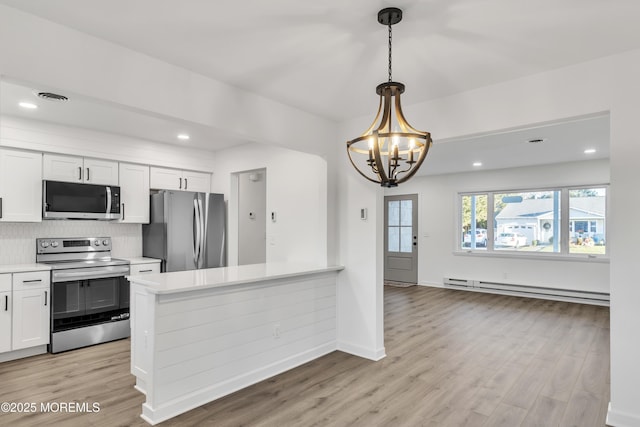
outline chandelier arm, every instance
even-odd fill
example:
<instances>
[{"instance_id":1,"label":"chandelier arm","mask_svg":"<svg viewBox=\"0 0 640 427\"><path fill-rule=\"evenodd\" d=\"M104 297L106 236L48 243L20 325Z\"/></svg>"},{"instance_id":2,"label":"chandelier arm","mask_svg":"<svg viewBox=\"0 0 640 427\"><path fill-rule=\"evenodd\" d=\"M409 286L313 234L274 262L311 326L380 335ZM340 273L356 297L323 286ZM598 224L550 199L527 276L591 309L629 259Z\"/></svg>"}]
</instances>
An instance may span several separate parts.
<instances>
[{"instance_id":1,"label":"chandelier arm","mask_svg":"<svg viewBox=\"0 0 640 427\"><path fill-rule=\"evenodd\" d=\"M404 128L403 130L412 132L421 134L425 134L426 132L418 130L412 127L408 122L403 113L400 100L400 94L397 94L395 101L395 110L397 119L402 129L406 126L406 130Z\"/></svg>"},{"instance_id":2,"label":"chandelier arm","mask_svg":"<svg viewBox=\"0 0 640 427\"><path fill-rule=\"evenodd\" d=\"M374 129L379 118L382 110L383 108L383 97L384 96L380 95L380 98L378 110L374 119L372 123L368 129L362 134L362 136L366 136L370 134Z\"/></svg>"},{"instance_id":3,"label":"chandelier arm","mask_svg":"<svg viewBox=\"0 0 640 427\"><path fill-rule=\"evenodd\" d=\"M384 96L383 113L380 123L377 130L379 132L384 132L388 123L390 126L391 112L391 91L386 89L380 97ZM388 132L392 131L388 128Z\"/></svg>"},{"instance_id":4,"label":"chandelier arm","mask_svg":"<svg viewBox=\"0 0 640 427\"><path fill-rule=\"evenodd\" d=\"M378 176L380 180L378 183L383 183L388 180L388 177L382 162L382 157L381 159L378 131L374 131L373 136L375 139L373 146L373 153L377 171Z\"/></svg>"},{"instance_id":5,"label":"chandelier arm","mask_svg":"<svg viewBox=\"0 0 640 427\"><path fill-rule=\"evenodd\" d=\"M380 184L379 183L382 181L378 181L371 178L362 172L356 165L353 160L349 149L347 149L347 153L350 161L355 170L362 176L366 179L372 182Z\"/></svg>"},{"instance_id":6,"label":"chandelier arm","mask_svg":"<svg viewBox=\"0 0 640 427\"><path fill-rule=\"evenodd\" d=\"M432 141L429 135L427 141L425 142L425 146L421 152L419 157L414 167L403 177L397 181L398 184L406 181L415 175L418 170L425 159L428 152L432 145Z\"/></svg>"}]
</instances>

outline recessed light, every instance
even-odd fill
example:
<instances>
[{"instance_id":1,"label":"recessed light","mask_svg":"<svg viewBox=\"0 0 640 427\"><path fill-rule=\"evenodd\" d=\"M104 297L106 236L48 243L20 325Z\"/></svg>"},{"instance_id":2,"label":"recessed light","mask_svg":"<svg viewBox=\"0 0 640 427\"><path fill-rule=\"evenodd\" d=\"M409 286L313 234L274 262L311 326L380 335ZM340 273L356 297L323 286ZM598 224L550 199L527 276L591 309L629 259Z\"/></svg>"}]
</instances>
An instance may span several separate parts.
<instances>
[{"instance_id":1,"label":"recessed light","mask_svg":"<svg viewBox=\"0 0 640 427\"><path fill-rule=\"evenodd\" d=\"M584 152L586 154L592 154L596 152L596 149L590 148L592 149L585 149Z\"/></svg>"},{"instance_id":2,"label":"recessed light","mask_svg":"<svg viewBox=\"0 0 640 427\"><path fill-rule=\"evenodd\" d=\"M37 109L38 107L37 105L29 102L20 102L18 105L23 108L26 109Z\"/></svg>"},{"instance_id":3,"label":"recessed light","mask_svg":"<svg viewBox=\"0 0 640 427\"><path fill-rule=\"evenodd\" d=\"M177 137L178 139L183 140L189 140L190 138L191 137L187 134L178 134Z\"/></svg>"},{"instance_id":4,"label":"recessed light","mask_svg":"<svg viewBox=\"0 0 640 427\"><path fill-rule=\"evenodd\" d=\"M473 165L474 167L478 167L482 166L482 162L474 162Z\"/></svg>"}]
</instances>

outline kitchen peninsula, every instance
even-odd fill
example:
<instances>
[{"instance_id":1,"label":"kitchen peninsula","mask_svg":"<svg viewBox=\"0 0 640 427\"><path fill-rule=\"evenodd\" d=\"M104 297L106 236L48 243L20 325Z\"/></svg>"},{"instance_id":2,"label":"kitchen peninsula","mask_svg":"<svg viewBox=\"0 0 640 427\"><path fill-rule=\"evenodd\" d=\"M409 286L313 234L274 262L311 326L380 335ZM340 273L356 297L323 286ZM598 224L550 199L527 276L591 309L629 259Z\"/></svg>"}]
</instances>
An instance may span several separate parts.
<instances>
[{"instance_id":1,"label":"kitchen peninsula","mask_svg":"<svg viewBox=\"0 0 640 427\"><path fill-rule=\"evenodd\" d=\"M336 350L336 282L341 266L314 266L286 263L268 263L231 267L131 276L131 317L132 321L131 370L136 379L136 388L146 395L141 417L150 423L155 424Z\"/></svg>"}]
</instances>

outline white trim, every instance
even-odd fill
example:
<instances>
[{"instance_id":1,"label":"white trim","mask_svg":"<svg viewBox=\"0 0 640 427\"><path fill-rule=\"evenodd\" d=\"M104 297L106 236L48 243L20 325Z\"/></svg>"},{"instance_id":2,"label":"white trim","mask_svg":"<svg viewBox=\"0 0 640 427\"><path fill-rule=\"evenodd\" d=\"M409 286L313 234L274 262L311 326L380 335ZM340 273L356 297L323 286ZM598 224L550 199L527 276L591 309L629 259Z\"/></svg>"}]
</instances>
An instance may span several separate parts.
<instances>
[{"instance_id":1,"label":"white trim","mask_svg":"<svg viewBox=\"0 0 640 427\"><path fill-rule=\"evenodd\" d=\"M635 427L640 426L640 414L632 414L619 411L612 408L612 404L613 403L609 402L608 410L606 420L606 425L616 427Z\"/></svg>"},{"instance_id":2,"label":"white trim","mask_svg":"<svg viewBox=\"0 0 640 427\"><path fill-rule=\"evenodd\" d=\"M215 400L239 390L289 370L330 353L336 350L336 344L334 340L325 344L277 362L243 374L224 382L180 398L171 401L153 408L146 402L142 405L143 411L141 418L152 425L154 425Z\"/></svg>"},{"instance_id":3,"label":"white trim","mask_svg":"<svg viewBox=\"0 0 640 427\"><path fill-rule=\"evenodd\" d=\"M348 343L342 342L337 342L337 350L360 357L375 361L378 361L386 357L386 351L384 347L380 349L371 349L356 345Z\"/></svg>"},{"instance_id":4,"label":"white trim","mask_svg":"<svg viewBox=\"0 0 640 427\"><path fill-rule=\"evenodd\" d=\"M521 251L514 251L504 250L488 252L482 249L468 250L456 250L451 253L455 256L473 256L484 257L507 258L548 261L569 261L578 262L601 263L609 263L610 261L609 255L566 254L554 253L543 254L539 252Z\"/></svg>"}]
</instances>

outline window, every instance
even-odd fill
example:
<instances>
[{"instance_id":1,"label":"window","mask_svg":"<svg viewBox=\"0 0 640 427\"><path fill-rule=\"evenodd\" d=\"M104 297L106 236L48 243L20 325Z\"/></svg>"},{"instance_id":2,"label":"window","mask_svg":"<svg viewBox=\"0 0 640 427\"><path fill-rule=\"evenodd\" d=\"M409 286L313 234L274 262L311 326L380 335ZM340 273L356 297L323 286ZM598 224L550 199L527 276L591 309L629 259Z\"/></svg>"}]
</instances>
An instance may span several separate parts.
<instances>
[{"instance_id":1,"label":"window","mask_svg":"<svg viewBox=\"0 0 640 427\"><path fill-rule=\"evenodd\" d=\"M605 213L606 209L606 188L581 188L568 190L569 198L570 223L575 224L569 234L569 253L574 254L580 254L601 255L606 253L606 242L605 233L606 217Z\"/></svg>"},{"instance_id":2,"label":"window","mask_svg":"<svg viewBox=\"0 0 640 427\"><path fill-rule=\"evenodd\" d=\"M388 201L388 252L399 252L410 253L413 251L412 242L412 222L413 208L412 200Z\"/></svg>"},{"instance_id":3,"label":"window","mask_svg":"<svg viewBox=\"0 0 640 427\"><path fill-rule=\"evenodd\" d=\"M462 246L475 249L486 249L487 245L487 195L466 195L462 197Z\"/></svg>"},{"instance_id":4,"label":"window","mask_svg":"<svg viewBox=\"0 0 640 427\"><path fill-rule=\"evenodd\" d=\"M503 192L488 192L459 195L459 214L460 222L459 249L468 252L481 250L489 253L520 252L535 256L559 254L564 255L606 255L606 186L584 188L572 187Z\"/></svg>"}]
</instances>

